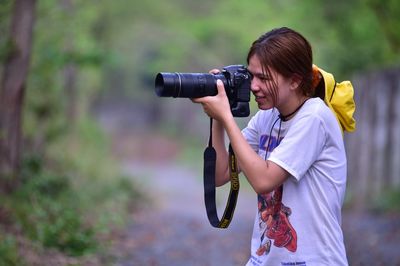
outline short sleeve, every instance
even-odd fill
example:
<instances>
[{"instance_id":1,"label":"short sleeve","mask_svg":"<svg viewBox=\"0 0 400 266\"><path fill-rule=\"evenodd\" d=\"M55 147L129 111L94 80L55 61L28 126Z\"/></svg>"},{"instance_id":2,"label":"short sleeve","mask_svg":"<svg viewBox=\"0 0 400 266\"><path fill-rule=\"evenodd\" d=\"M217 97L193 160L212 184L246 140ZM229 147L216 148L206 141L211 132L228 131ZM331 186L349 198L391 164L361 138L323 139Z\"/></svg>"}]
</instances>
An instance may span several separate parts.
<instances>
[{"instance_id":1,"label":"short sleeve","mask_svg":"<svg viewBox=\"0 0 400 266\"><path fill-rule=\"evenodd\" d=\"M244 137L248 143L256 153L259 149L259 135L257 127L257 122L258 116L256 113L256 115L252 117L247 126L247 127L242 130L242 133Z\"/></svg>"},{"instance_id":2,"label":"short sleeve","mask_svg":"<svg viewBox=\"0 0 400 266\"><path fill-rule=\"evenodd\" d=\"M278 147L275 148L267 160L269 160L279 165L287 171L297 180L301 179L312 165L318 158L323 150L326 140L325 128L323 124L322 119L318 116L309 114L302 117L293 122L286 135L281 142Z\"/></svg>"}]
</instances>

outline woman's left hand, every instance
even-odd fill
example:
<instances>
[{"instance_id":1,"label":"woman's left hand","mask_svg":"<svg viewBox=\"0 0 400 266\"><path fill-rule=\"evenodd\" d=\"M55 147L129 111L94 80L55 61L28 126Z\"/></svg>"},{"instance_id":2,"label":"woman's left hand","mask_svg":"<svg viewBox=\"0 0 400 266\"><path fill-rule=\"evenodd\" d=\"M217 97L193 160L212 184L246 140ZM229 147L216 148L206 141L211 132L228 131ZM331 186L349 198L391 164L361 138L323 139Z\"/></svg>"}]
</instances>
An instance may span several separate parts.
<instances>
[{"instance_id":1,"label":"woman's left hand","mask_svg":"<svg viewBox=\"0 0 400 266\"><path fill-rule=\"evenodd\" d=\"M198 103L202 104L205 113L210 117L221 122L223 122L227 119L231 117L232 115L228 99L225 90L222 80L217 80L217 86L218 94L215 96L209 96L198 98L191 99L193 103Z\"/></svg>"}]
</instances>

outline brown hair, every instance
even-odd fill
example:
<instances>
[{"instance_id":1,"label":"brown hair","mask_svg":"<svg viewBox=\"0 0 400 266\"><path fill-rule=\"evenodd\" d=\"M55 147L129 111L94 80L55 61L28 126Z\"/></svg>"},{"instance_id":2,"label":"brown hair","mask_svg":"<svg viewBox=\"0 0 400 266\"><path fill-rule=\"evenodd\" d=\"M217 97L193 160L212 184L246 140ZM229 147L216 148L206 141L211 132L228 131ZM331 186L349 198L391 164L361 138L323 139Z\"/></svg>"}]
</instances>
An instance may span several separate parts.
<instances>
[{"instance_id":1,"label":"brown hair","mask_svg":"<svg viewBox=\"0 0 400 266\"><path fill-rule=\"evenodd\" d=\"M249 63L250 58L255 55L258 57L263 67L263 71L266 73L272 78L269 67L273 69L286 78L290 78L294 75L300 76L302 80L299 87L305 96L312 96L314 93L312 83L313 76L312 63L312 51L311 46L307 40L299 33L286 27L274 29L260 36L251 46L247 58L247 63ZM278 91L276 83L272 80L273 88L273 93L276 103Z\"/></svg>"}]
</instances>

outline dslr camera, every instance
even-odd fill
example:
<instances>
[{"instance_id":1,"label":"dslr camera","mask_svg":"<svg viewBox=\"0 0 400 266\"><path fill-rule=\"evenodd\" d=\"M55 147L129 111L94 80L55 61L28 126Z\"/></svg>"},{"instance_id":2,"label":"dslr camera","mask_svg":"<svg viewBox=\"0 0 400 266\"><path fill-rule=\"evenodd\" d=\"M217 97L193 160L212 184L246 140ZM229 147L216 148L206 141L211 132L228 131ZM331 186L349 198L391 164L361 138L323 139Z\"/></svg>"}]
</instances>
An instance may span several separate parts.
<instances>
[{"instance_id":1,"label":"dslr camera","mask_svg":"<svg viewBox=\"0 0 400 266\"><path fill-rule=\"evenodd\" d=\"M230 65L230 66L223 67L223 71L217 74L201 73L170 73L162 72L157 74L155 80L155 92L160 97L189 98L198 98L206 96L215 96L217 93L217 87L216 82L219 78L223 82L230 105L233 116L238 117L247 117L250 113L249 100L250 102L250 95L251 75L244 65Z\"/></svg>"}]
</instances>

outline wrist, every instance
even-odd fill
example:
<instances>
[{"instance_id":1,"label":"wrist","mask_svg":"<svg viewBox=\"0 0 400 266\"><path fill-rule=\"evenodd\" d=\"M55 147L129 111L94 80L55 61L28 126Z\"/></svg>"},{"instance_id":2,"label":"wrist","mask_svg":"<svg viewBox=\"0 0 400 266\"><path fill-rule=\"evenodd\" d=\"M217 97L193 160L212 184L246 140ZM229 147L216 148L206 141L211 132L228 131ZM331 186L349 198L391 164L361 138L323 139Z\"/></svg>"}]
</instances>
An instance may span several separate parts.
<instances>
[{"instance_id":1,"label":"wrist","mask_svg":"<svg viewBox=\"0 0 400 266\"><path fill-rule=\"evenodd\" d=\"M223 122L227 119L223 118L221 119L214 119L214 124L213 124L215 129L219 131L221 130L224 131L225 129L225 122Z\"/></svg>"},{"instance_id":2,"label":"wrist","mask_svg":"<svg viewBox=\"0 0 400 266\"><path fill-rule=\"evenodd\" d=\"M227 115L223 118L221 122L222 126L226 129L232 125L232 124L236 124L236 123L232 114L230 112L229 115Z\"/></svg>"}]
</instances>

